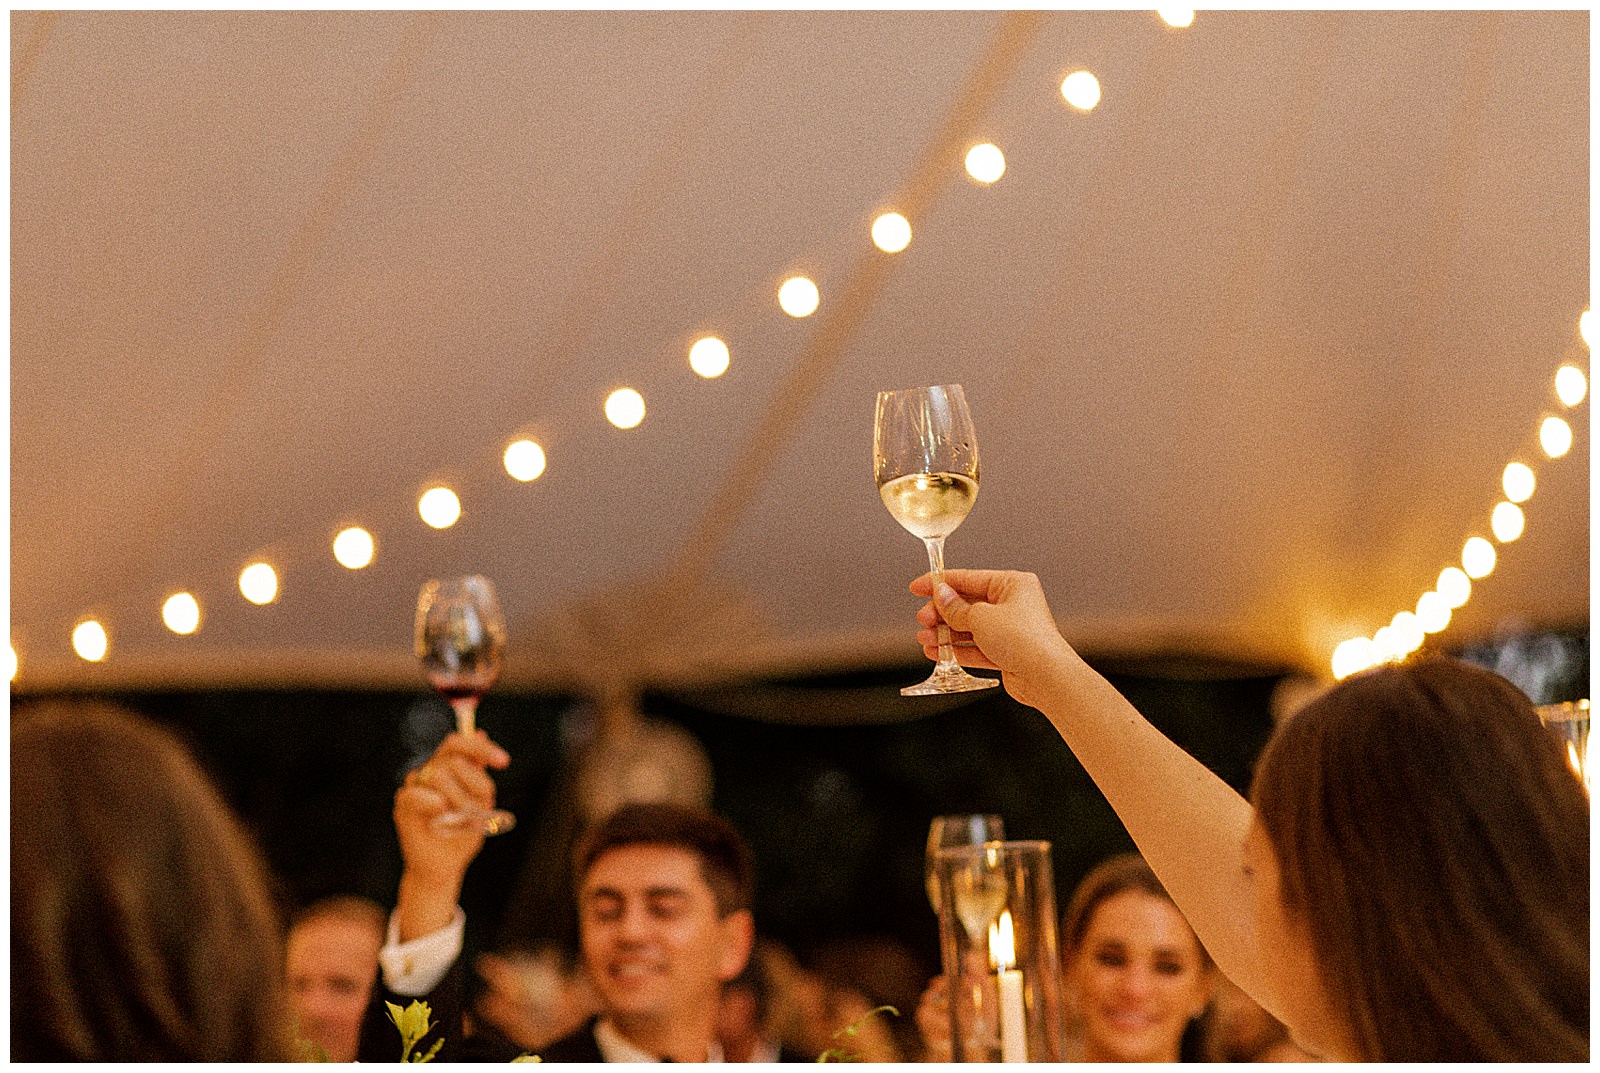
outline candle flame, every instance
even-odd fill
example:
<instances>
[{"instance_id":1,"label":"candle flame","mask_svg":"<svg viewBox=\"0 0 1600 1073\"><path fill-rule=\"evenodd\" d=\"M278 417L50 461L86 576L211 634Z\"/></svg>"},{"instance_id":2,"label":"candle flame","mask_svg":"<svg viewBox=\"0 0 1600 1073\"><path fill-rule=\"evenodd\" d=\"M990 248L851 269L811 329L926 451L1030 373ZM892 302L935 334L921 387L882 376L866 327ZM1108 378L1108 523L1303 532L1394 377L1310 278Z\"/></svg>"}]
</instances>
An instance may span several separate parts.
<instances>
[{"instance_id":1,"label":"candle flame","mask_svg":"<svg viewBox=\"0 0 1600 1073\"><path fill-rule=\"evenodd\" d=\"M1001 912L998 923L992 923L989 928L989 943L991 964L998 970L1006 970L1012 968L1015 962L1015 949L1013 923L1009 909Z\"/></svg>"}]
</instances>

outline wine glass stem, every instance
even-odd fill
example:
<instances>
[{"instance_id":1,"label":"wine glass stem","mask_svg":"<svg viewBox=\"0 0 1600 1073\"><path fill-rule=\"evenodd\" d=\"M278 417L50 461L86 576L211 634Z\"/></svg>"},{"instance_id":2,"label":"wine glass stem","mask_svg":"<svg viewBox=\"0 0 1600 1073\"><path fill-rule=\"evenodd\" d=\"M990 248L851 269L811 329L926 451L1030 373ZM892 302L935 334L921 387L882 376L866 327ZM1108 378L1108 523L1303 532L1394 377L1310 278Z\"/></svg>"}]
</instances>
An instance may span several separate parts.
<instances>
[{"instance_id":1,"label":"wine glass stem","mask_svg":"<svg viewBox=\"0 0 1600 1073\"><path fill-rule=\"evenodd\" d=\"M455 713L458 731L462 734L469 736L475 732L475 713L478 701L477 696L468 696L451 700L451 705Z\"/></svg>"},{"instance_id":2,"label":"wine glass stem","mask_svg":"<svg viewBox=\"0 0 1600 1073\"><path fill-rule=\"evenodd\" d=\"M957 670L958 665L955 659L948 625L941 619L937 627L937 635L939 641L937 671ZM944 582L943 537L925 538L929 559L932 584L935 589Z\"/></svg>"}]
</instances>

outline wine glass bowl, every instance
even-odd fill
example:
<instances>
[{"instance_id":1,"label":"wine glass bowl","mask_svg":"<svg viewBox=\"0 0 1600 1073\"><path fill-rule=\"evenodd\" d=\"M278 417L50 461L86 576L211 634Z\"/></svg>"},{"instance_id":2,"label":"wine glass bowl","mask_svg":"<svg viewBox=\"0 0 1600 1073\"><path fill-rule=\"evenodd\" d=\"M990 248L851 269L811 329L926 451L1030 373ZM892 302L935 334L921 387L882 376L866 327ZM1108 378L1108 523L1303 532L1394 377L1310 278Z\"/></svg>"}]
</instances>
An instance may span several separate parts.
<instances>
[{"instance_id":1,"label":"wine glass bowl","mask_svg":"<svg viewBox=\"0 0 1600 1073\"><path fill-rule=\"evenodd\" d=\"M470 735L476 730L475 715L479 699L499 678L505 645L505 624L492 583L479 575L425 581L419 593L415 623L415 650L428 683L451 704L460 734ZM515 815L502 809L488 810L451 810L434 819L436 829L457 830L477 826L487 835L502 833L515 826Z\"/></svg>"},{"instance_id":2,"label":"wine glass bowl","mask_svg":"<svg viewBox=\"0 0 1600 1073\"><path fill-rule=\"evenodd\" d=\"M940 912L940 893L937 866L940 850L953 847L970 846L976 847L990 841L1003 841L1005 837L1003 820L998 814L961 814L935 817L930 824L925 857L925 882L930 903L936 914ZM972 901L971 892L958 892L958 915L964 904ZM987 927L987 919L981 925Z\"/></svg>"},{"instance_id":3,"label":"wine glass bowl","mask_svg":"<svg viewBox=\"0 0 1600 1073\"><path fill-rule=\"evenodd\" d=\"M977 440L972 418L960 384L878 392L874 428L874 476L881 498L891 515L909 532L925 541L933 583L937 586L943 579L943 542L962 523L977 499L980 472ZM903 696L962 692L997 687L998 679L972 677L956 662L947 624L938 623L939 659L931 675L922 683L900 689Z\"/></svg>"}]
</instances>

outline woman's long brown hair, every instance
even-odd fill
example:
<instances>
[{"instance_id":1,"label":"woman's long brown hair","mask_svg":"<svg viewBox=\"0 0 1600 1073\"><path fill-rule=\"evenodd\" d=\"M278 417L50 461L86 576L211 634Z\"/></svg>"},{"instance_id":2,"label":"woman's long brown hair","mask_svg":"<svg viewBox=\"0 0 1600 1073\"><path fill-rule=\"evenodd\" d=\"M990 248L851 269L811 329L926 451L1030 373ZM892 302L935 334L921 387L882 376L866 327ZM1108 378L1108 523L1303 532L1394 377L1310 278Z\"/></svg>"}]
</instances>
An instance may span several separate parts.
<instances>
[{"instance_id":1,"label":"woman's long brown hair","mask_svg":"<svg viewBox=\"0 0 1600 1073\"><path fill-rule=\"evenodd\" d=\"M1278 858L1285 909L1305 925L1331 1005L1342 1013L1358 1058L1373 1061L1587 1061L1589 1053L1589 808L1587 796L1526 696L1499 676L1466 664L1442 660L1381 668L1343 682L1281 726L1261 758L1253 792L1257 815Z\"/></svg>"}]
</instances>

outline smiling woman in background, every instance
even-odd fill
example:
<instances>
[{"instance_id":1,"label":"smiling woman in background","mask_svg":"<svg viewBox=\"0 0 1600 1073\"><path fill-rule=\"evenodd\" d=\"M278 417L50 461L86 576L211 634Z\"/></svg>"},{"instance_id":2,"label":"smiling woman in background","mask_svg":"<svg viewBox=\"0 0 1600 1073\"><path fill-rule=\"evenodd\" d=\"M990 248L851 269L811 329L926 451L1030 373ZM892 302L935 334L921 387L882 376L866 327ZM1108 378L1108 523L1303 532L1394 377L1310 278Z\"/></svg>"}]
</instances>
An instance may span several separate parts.
<instances>
[{"instance_id":1,"label":"smiling woman in background","mask_svg":"<svg viewBox=\"0 0 1600 1073\"><path fill-rule=\"evenodd\" d=\"M1208 954L1149 866L1136 854L1122 854L1102 862L1080 882L1062 919L1065 988L1080 1021L1083 1062L1175 1062L1181 1060L1185 1032L1203 1016L1213 993L1215 972Z\"/></svg>"}]
</instances>

